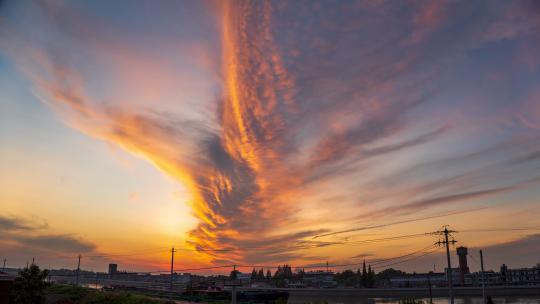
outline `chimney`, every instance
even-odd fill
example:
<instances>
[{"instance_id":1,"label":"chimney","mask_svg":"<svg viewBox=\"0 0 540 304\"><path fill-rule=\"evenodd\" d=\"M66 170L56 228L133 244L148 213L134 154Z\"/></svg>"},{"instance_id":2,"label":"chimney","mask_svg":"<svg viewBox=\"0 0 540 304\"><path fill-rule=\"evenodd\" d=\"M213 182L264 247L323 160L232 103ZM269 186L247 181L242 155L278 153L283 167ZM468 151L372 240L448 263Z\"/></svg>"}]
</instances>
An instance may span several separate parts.
<instances>
[{"instance_id":1,"label":"chimney","mask_svg":"<svg viewBox=\"0 0 540 304\"><path fill-rule=\"evenodd\" d=\"M467 247L459 247L455 249L459 258L459 262L460 278L461 285L464 285L464 282L465 274L469 274L469 268L467 262L467 257L468 251Z\"/></svg>"}]
</instances>

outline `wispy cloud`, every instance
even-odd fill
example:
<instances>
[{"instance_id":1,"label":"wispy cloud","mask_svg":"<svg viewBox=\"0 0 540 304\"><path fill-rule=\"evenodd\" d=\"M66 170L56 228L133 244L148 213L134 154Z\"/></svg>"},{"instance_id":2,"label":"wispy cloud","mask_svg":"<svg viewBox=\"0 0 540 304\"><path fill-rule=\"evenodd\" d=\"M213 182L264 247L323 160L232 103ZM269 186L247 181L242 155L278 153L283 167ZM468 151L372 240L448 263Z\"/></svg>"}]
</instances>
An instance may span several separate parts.
<instances>
[{"instance_id":1,"label":"wispy cloud","mask_svg":"<svg viewBox=\"0 0 540 304\"><path fill-rule=\"evenodd\" d=\"M87 241L77 238L71 235L38 235L36 236L20 236L16 237L16 241L21 245L41 249L45 249L59 253L67 254L72 253L86 253L94 251L96 249L96 245Z\"/></svg>"},{"instance_id":2,"label":"wispy cloud","mask_svg":"<svg viewBox=\"0 0 540 304\"><path fill-rule=\"evenodd\" d=\"M188 245L217 262L234 261L273 261L310 258L301 250L335 245L310 239L315 236L380 227L385 225L333 230L322 226L357 223L359 217L403 216L422 210L482 199L522 189L531 177L511 170L511 179L503 185L485 175L507 171L496 151L472 143L456 117L446 113L444 109L463 109L470 105L459 101L454 91L478 93L469 87L483 71L458 79L477 48L489 47L491 43L527 39L538 26L534 14L513 3L510 12L502 2L489 6L481 3L440 1L426 5L422 2L328 3L222 1L212 7L214 14L197 21L209 34L179 30L200 27L181 23L172 9L160 11L162 18L152 18L136 39L110 29L117 23L102 16L99 23L89 18L80 7L68 5L31 6L38 38L19 34L29 30L28 25L13 21L9 49L23 72L31 81L37 96L60 116L66 124L84 133L119 146L153 163L159 170L183 183L191 195L190 204L200 223L189 234ZM51 243L90 251L96 248L71 236L60 235L20 239L29 247ZM496 165L477 171L458 165L461 160L475 161L488 155L493 156ZM333 205L320 207L321 197L330 192L340 192L347 218ZM423 151L450 151L448 159L420 160ZM470 153L460 158L454 140L461 135ZM314 209L323 213L324 224L299 212ZM179 52L160 53L146 45L164 45ZM188 83L184 91L197 87L188 99L175 86ZM537 160L536 151L516 159L526 162ZM0 224L21 230L25 225L0 220ZM193 67L187 59L198 54L197 50L205 50ZM202 14L207 10L192 4L188 9ZM163 18L177 27L154 24ZM483 114L488 117L497 105L489 105ZM185 76L205 75L200 82ZM392 221L387 226L411 221L405 219ZM158 94L169 89L179 96ZM139 37L151 37L151 43L138 41ZM492 89L480 87L478 97ZM506 154L517 158L516 150ZM156 77L133 76L147 73ZM416 173L428 171L433 177Z\"/></svg>"},{"instance_id":3,"label":"wispy cloud","mask_svg":"<svg viewBox=\"0 0 540 304\"><path fill-rule=\"evenodd\" d=\"M32 231L44 229L48 227L48 224L46 220L36 217L25 218L21 217L17 217L11 216L12 217L4 216L0 216L0 228L4 231L10 232L11 231Z\"/></svg>"},{"instance_id":4,"label":"wispy cloud","mask_svg":"<svg viewBox=\"0 0 540 304\"><path fill-rule=\"evenodd\" d=\"M71 234L63 234L51 233L46 220L35 216L31 217L19 217L15 216L9 217L0 217L0 227L3 233L0 236L0 241L5 253L12 257L17 257L21 250L25 251L36 257L43 259L53 259L59 256L77 253L88 253L96 250L97 246L93 243L84 239Z\"/></svg>"}]
</instances>

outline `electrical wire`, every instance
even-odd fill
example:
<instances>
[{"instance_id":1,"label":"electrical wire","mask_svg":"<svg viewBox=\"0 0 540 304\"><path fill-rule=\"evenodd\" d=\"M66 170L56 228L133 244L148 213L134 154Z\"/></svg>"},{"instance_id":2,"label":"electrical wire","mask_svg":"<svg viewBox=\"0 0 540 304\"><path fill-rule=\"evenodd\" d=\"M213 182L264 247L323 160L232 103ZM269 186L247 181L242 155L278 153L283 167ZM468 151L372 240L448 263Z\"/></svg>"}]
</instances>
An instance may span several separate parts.
<instances>
[{"instance_id":1,"label":"electrical wire","mask_svg":"<svg viewBox=\"0 0 540 304\"><path fill-rule=\"evenodd\" d=\"M437 251L438 248L436 246L435 248L420 255L415 256L411 257L411 258L396 262L379 266L377 267L384 268L400 264L416 259L422 257L429 255Z\"/></svg>"},{"instance_id":2,"label":"electrical wire","mask_svg":"<svg viewBox=\"0 0 540 304\"><path fill-rule=\"evenodd\" d=\"M410 256L420 253L433 248L436 245L432 244L431 245L410 253L408 254L403 255L395 257L384 259L376 260L373 262L368 262L372 265L376 265L394 260L396 260Z\"/></svg>"}]
</instances>

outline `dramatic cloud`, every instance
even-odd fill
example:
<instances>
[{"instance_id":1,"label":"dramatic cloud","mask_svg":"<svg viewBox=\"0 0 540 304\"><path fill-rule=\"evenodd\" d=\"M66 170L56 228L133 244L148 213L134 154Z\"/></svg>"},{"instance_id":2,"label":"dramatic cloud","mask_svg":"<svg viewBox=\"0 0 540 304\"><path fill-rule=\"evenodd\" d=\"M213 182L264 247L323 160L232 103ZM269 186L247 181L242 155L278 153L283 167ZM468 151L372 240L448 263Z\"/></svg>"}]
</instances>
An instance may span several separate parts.
<instances>
[{"instance_id":1,"label":"dramatic cloud","mask_svg":"<svg viewBox=\"0 0 540 304\"><path fill-rule=\"evenodd\" d=\"M363 219L367 221L388 216L400 217L427 210L440 211L434 218L450 214L446 208L461 202L474 203L486 198L524 189L538 179L538 171L517 169L520 163L537 164L539 141L529 135L538 113L536 93L510 101L510 93L535 83L512 82L503 88L490 83L507 72L505 64L497 65L502 70L492 70L492 64L479 59L476 68L469 67L478 50L507 42L502 52L514 54L521 41L526 41L540 28L538 12L526 9L533 4L527 1L486 3L463 1L439 1L427 4L421 1L339 2L224 1L210 4L189 4L186 8L171 7L145 19L125 18L142 32L125 36L122 26L104 16L90 18L83 6L54 4L30 5L25 17L33 16L38 28L33 36L24 35L36 26L10 19L5 47L31 82L37 96L63 119L66 124L86 134L117 145L145 159L186 186L190 194L193 212L200 222L189 234L188 245L212 262L309 260L311 256L303 250L344 244L339 241L317 241L312 238L366 229L342 229ZM20 242L28 246L54 245L67 250L92 251L96 247L67 235L20 238ZM521 121L505 134L489 133L485 143L477 143L474 136L496 124L487 118L478 119L478 128L471 128L478 108L483 109L481 117L510 117L510 121ZM487 145L515 140L523 134L520 152L508 147L503 158ZM24 231L26 224L0 219L0 225ZM525 66L508 71L510 76L538 72ZM202 14L201 21L178 18L175 8L181 15ZM403 219L368 228L396 225L413 221ZM467 167L467 161L479 158L490 160ZM327 204L326 197L340 197ZM501 93L493 97L492 87ZM132 8L135 17L141 8Z\"/></svg>"},{"instance_id":2,"label":"dramatic cloud","mask_svg":"<svg viewBox=\"0 0 540 304\"><path fill-rule=\"evenodd\" d=\"M85 253L94 251L96 249L96 245L84 240L76 238L70 235L40 235L36 236L19 236L16 238L17 242L24 246L32 247L36 247L40 249L46 249L54 251L60 253L68 254L73 253Z\"/></svg>"},{"instance_id":3,"label":"dramatic cloud","mask_svg":"<svg viewBox=\"0 0 540 304\"><path fill-rule=\"evenodd\" d=\"M43 219L38 218L36 217L28 218L14 217L0 216L0 229L6 232L15 231L32 231L47 228L48 226L47 222Z\"/></svg>"},{"instance_id":4,"label":"dramatic cloud","mask_svg":"<svg viewBox=\"0 0 540 304\"><path fill-rule=\"evenodd\" d=\"M94 252L98 247L93 243L73 235L65 234L56 234L49 232L47 222L43 219L34 216L29 218L17 217L0 217L0 228L3 232L0 236L0 244L3 249L3 253L14 258L10 263L24 263L24 259L29 259L33 257L38 257L44 260L53 260L67 256L71 258L76 254Z\"/></svg>"}]
</instances>

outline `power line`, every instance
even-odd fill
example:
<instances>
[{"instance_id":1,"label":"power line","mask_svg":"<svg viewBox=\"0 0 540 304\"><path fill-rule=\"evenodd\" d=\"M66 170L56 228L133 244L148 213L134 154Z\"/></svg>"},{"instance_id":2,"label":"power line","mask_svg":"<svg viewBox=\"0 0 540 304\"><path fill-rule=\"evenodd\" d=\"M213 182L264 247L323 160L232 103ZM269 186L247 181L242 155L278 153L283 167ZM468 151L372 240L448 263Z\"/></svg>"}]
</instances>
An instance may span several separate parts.
<instances>
[{"instance_id":1,"label":"power line","mask_svg":"<svg viewBox=\"0 0 540 304\"><path fill-rule=\"evenodd\" d=\"M413 238L430 236L433 234L431 233L419 233L415 234L401 235L398 236L381 238L362 240L356 241L352 241L348 244L356 245L368 243L373 243L385 241L389 241L406 239Z\"/></svg>"},{"instance_id":2,"label":"power line","mask_svg":"<svg viewBox=\"0 0 540 304\"><path fill-rule=\"evenodd\" d=\"M174 272L178 272L197 271L231 268L235 265L229 264L227 265L219 265L204 267L190 268L174 269ZM377 265L378 263L391 261L423 252L432 248L435 245L430 245L419 250L400 256L377 261L372 265ZM283 266L281 265L245 265L236 265L236 267L241 268L255 268L276 269ZM169 273L171 270L156 270L154 271L132 271L135 273L145 274L160 273ZM361 263L333 264L328 264L329 267L344 267L357 266L363 264ZM293 267L295 268L305 268L310 269L317 268L321 268L327 265L303 265ZM406 262L408 260L404 260L397 263ZM416 258L421 256L417 256Z\"/></svg>"},{"instance_id":3,"label":"power line","mask_svg":"<svg viewBox=\"0 0 540 304\"><path fill-rule=\"evenodd\" d=\"M508 228L495 228L475 229L469 229L461 230L458 232L491 232L510 231L531 231L540 230L540 227L510 227Z\"/></svg>"},{"instance_id":4,"label":"power line","mask_svg":"<svg viewBox=\"0 0 540 304\"><path fill-rule=\"evenodd\" d=\"M293 268L306 268L310 269L315 268L322 268L327 266L335 268L338 267L342 267L359 266L365 262L360 262L358 263L337 264L305 265L296 266ZM372 265L376 265L381 263L399 259L406 257L426 251L435 247L432 243L431 245L407 254L400 256L379 260L373 263L369 263ZM282 266L264 265L237 265L237 267L246 268L266 268L271 269L280 267Z\"/></svg>"},{"instance_id":5,"label":"power line","mask_svg":"<svg viewBox=\"0 0 540 304\"><path fill-rule=\"evenodd\" d=\"M375 260L374 262L370 262L371 265L375 265L386 262L399 259L420 253L433 248L436 245L432 244L428 246L413 252L403 255L395 257L385 259Z\"/></svg>"},{"instance_id":6,"label":"power line","mask_svg":"<svg viewBox=\"0 0 540 304\"><path fill-rule=\"evenodd\" d=\"M322 243L325 245L356 245L399 240L437 235L444 235L446 230L448 234L458 231L452 230L448 230L446 226L443 230L430 232L392 236L385 237L335 243ZM371 261L370 264L379 267L385 267L402 263L429 254L426 250L430 250L433 244L422 249L399 256L376 260ZM80 257L90 258L94 258L98 257L107 258L143 255L155 253L164 252L165 247L158 247L138 251L134 251L126 253L110 253L82 255ZM267 246L253 246L251 247L225 248L185 248L175 249L175 251L230 252L253 249L264 250L278 250ZM511 227L508 228L467 229L460 232L516 231L540 229L540 227ZM234 265L213 265L215 266L178 269L173 269L173 271L179 272L208 270L229 268ZM304 241L304 243L297 243L297 246L282 247L281 249L292 250L319 247L320 243L312 243ZM268 265L237 265L242 268L249 267L258 267L274 269L280 266ZM362 263L349 263L343 264L328 265L332 267L346 267L359 265ZM298 266L295 268L321 268L325 265L305 265L303 266ZM154 271L142 271L136 273L165 273L170 271L164 270L158 270ZM438 241L439 245L450 243L455 243L455 240Z\"/></svg>"},{"instance_id":7,"label":"power line","mask_svg":"<svg viewBox=\"0 0 540 304\"><path fill-rule=\"evenodd\" d=\"M327 233L314 236L313 239L340 234L351 232L368 230L387 227L402 224L415 222L444 217L466 213L477 211L489 208L489 206L484 206L486 207L481 207L458 211L434 214L416 218L408 219L375 225L360 227L344 230Z\"/></svg>"},{"instance_id":8,"label":"power line","mask_svg":"<svg viewBox=\"0 0 540 304\"><path fill-rule=\"evenodd\" d=\"M378 267L383 268L400 264L422 257L429 255L437 251L437 249L439 248L435 247L431 250L423 253L423 254L416 256L400 261L388 264L385 264L381 266Z\"/></svg>"}]
</instances>

